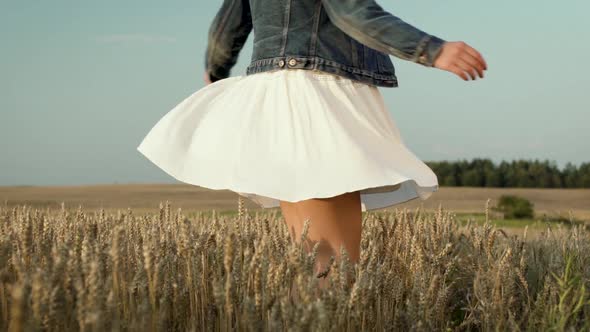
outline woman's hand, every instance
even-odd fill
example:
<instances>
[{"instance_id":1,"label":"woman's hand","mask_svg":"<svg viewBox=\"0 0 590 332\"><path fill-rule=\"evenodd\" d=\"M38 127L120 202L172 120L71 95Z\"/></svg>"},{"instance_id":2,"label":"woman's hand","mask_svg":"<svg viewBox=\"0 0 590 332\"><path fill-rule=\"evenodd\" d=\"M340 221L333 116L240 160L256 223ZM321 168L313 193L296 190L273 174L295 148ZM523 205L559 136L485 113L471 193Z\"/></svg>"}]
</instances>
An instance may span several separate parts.
<instances>
[{"instance_id":1,"label":"woman's hand","mask_svg":"<svg viewBox=\"0 0 590 332\"><path fill-rule=\"evenodd\" d=\"M478 74L480 78L484 77L483 71L487 69L487 65L481 54L476 50L464 42L460 41L455 42L445 42L442 47L441 51L433 63L433 67L454 73L464 80L469 80L468 75L470 76L472 80L475 80Z\"/></svg>"},{"instance_id":2,"label":"woman's hand","mask_svg":"<svg viewBox=\"0 0 590 332\"><path fill-rule=\"evenodd\" d=\"M211 84L212 83L210 79L209 73L206 70L204 74L204 79L205 85Z\"/></svg>"}]
</instances>

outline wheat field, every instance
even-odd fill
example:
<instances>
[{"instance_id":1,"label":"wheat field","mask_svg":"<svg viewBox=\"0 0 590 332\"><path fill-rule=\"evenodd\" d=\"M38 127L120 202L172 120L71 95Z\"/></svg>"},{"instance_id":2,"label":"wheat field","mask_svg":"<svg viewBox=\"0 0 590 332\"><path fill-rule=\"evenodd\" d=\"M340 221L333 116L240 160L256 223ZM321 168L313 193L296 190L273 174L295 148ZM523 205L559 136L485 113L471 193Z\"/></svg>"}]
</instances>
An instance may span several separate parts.
<instances>
[{"instance_id":1,"label":"wheat field","mask_svg":"<svg viewBox=\"0 0 590 332\"><path fill-rule=\"evenodd\" d=\"M287 228L276 210L250 212L242 206L237 216L198 213L190 219L166 201L160 204L158 212L142 215L128 209L111 213L99 208L91 212L64 207L39 209L23 205L14 206L0 205L0 330L22 331L390 331L590 331L590 236L585 225L555 226L532 238L527 238L527 228L515 236L491 226L488 205L485 225L458 225L454 214L440 205L435 211L394 209L383 214L364 213L360 262L351 265L343 248L339 261L333 260L327 271L329 286L323 289L317 287L318 278L313 274L315 251L308 252L290 238ZM314 222L308 219L306 229Z\"/></svg>"}]
</instances>

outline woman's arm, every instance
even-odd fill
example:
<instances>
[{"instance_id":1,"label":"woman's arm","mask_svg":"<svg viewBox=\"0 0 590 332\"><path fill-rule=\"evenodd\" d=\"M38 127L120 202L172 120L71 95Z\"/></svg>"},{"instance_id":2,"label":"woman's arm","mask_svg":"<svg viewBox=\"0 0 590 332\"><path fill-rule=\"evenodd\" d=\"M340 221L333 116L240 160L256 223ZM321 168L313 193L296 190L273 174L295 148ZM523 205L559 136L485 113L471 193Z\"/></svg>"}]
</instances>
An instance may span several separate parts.
<instances>
[{"instance_id":1,"label":"woman's arm","mask_svg":"<svg viewBox=\"0 0 590 332\"><path fill-rule=\"evenodd\" d=\"M333 24L358 41L378 51L427 66L432 66L435 58L438 54L445 40L427 33L407 23L383 9L375 0L322 0L326 12Z\"/></svg>"},{"instance_id":2,"label":"woman's arm","mask_svg":"<svg viewBox=\"0 0 590 332\"><path fill-rule=\"evenodd\" d=\"M470 77L475 80L477 74L483 79L483 71L487 69L487 64L479 52L463 42L448 42L436 36L427 33L407 23L383 9L375 0L321 0L328 16L333 24L358 41L376 50L429 67L434 67L454 73L466 81Z\"/></svg>"},{"instance_id":3,"label":"woman's arm","mask_svg":"<svg viewBox=\"0 0 590 332\"><path fill-rule=\"evenodd\" d=\"M252 29L252 23L250 7L248 0L224 0L222 5L214 18L208 31L208 43L205 56L205 61L206 75L210 76L210 81L212 82L229 77L231 68L236 64L239 53L246 41L248 36Z\"/></svg>"}]
</instances>

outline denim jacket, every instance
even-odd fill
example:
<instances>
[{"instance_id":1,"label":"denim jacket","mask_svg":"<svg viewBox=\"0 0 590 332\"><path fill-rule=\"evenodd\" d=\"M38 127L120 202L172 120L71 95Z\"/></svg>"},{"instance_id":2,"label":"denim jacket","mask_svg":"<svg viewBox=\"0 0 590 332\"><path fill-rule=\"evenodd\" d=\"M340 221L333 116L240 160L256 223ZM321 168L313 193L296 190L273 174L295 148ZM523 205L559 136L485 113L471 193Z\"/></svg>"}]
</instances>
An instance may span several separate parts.
<instances>
[{"instance_id":1,"label":"denim jacket","mask_svg":"<svg viewBox=\"0 0 590 332\"><path fill-rule=\"evenodd\" d=\"M373 0L224 0L209 28L205 62L205 66L212 82L228 77L250 32L254 31L253 51L246 75L277 69L299 68L304 69L314 69L335 74L369 84L386 87L397 87L398 83L394 67L389 55L431 67L445 40L418 29L386 11Z\"/></svg>"}]
</instances>

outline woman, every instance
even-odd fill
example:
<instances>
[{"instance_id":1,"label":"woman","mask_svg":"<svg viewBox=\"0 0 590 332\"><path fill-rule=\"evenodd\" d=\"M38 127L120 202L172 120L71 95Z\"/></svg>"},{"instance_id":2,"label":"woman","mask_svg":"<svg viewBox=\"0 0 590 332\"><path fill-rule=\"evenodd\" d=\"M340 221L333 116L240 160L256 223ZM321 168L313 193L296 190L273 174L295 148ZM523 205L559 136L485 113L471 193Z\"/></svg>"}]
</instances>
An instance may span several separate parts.
<instances>
[{"instance_id":1,"label":"woman","mask_svg":"<svg viewBox=\"0 0 590 332\"><path fill-rule=\"evenodd\" d=\"M405 146L393 119L385 107L379 87L398 87L398 81L389 55L425 66L452 72L464 80L483 78L487 65L480 53L465 43L448 41L422 31L385 11L373 0L225 0L211 24L205 59L205 86L188 97L163 117L145 137L138 150L162 169L180 181L213 189L228 189L251 199L263 208L280 207L293 240L299 239L306 219L310 219L308 251L318 240L320 244L316 269L320 272L333 254L338 261L342 245L353 262L358 262L361 236L361 213L398 204L416 198L426 199L439 188L436 175ZM254 31L253 52L245 76L228 77L251 30Z\"/></svg>"}]
</instances>

